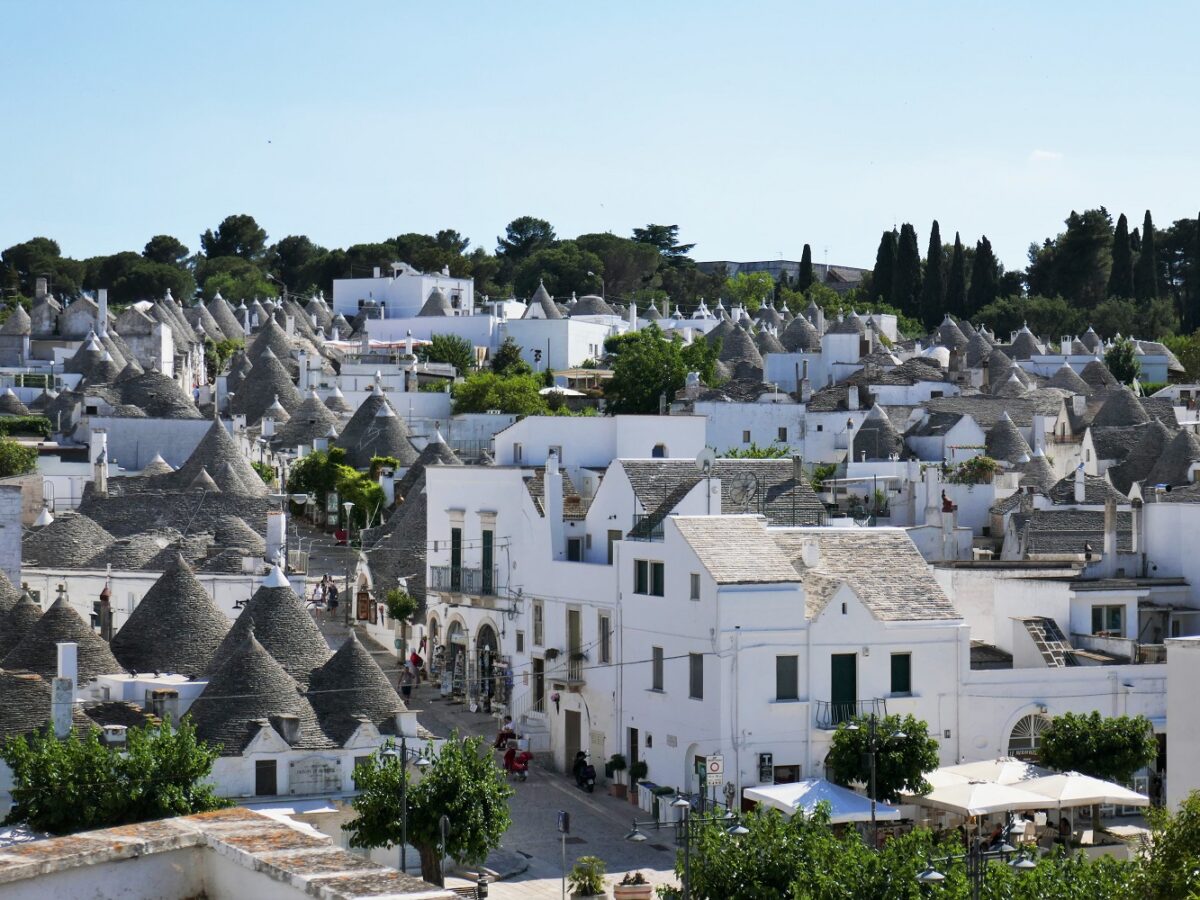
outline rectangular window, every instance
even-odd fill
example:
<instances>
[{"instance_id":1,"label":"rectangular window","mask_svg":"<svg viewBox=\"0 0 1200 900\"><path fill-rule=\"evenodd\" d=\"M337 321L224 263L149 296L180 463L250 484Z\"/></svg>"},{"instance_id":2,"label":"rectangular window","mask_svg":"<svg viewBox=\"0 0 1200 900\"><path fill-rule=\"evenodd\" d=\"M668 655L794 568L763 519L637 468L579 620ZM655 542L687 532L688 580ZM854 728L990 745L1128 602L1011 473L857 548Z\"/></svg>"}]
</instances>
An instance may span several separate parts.
<instances>
[{"instance_id":1,"label":"rectangular window","mask_svg":"<svg viewBox=\"0 0 1200 900\"><path fill-rule=\"evenodd\" d=\"M607 531L607 563L612 566L614 559L614 544L622 539L623 535L619 529L611 529Z\"/></svg>"},{"instance_id":2,"label":"rectangular window","mask_svg":"<svg viewBox=\"0 0 1200 900\"><path fill-rule=\"evenodd\" d=\"M665 596L665 579L664 564L660 562L641 560L634 560L634 593L653 596Z\"/></svg>"},{"instance_id":3,"label":"rectangular window","mask_svg":"<svg viewBox=\"0 0 1200 900\"><path fill-rule=\"evenodd\" d=\"M1118 635L1123 635L1124 631L1123 627L1124 607L1120 605L1092 606L1092 634L1109 633L1114 633Z\"/></svg>"},{"instance_id":4,"label":"rectangular window","mask_svg":"<svg viewBox=\"0 0 1200 900\"><path fill-rule=\"evenodd\" d=\"M538 647L543 646L543 605L541 601L535 601L532 606L533 622L533 646Z\"/></svg>"},{"instance_id":5,"label":"rectangular window","mask_svg":"<svg viewBox=\"0 0 1200 900\"><path fill-rule=\"evenodd\" d=\"M751 441L751 432L748 430L743 430L742 435L742 442L745 444L749 444Z\"/></svg>"},{"instance_id":6,"label":"rectangular window","mask_svg":"<svg viewBox=\"0 0 1200 900\"><path fill-rule=\"evenodd\" d=\"M513 459L515 464L522 464L523 450L521 443L513 443Z\"/></svg>"},{"instance_id":7,"label":"rectangular window","mask_svg":"<svg viewBox=\"0 0 1200 900\"><path fill-rule=\"evenodd\" d=\"M776 659L776 701L793 701L798 700L798 655L778 655Z\"/></svg>"},{"instance_id":8,"label":"rectangular window","mask_svg":"<svg viewBox=\"0 0 1200 900\"><path fill-rule=\"evenodd\" d=\"M599 642L598 648L599 656L599 662L603 664L607 664L611 663L611 617L606 613L600 613L598 622Z\"/></svg>"},{"instance_id":9,"label":"rectangular window","mask_svg":"<svg viewBox=\"0 0 1200 900\"><path fill-rule=\"evenodd\" d=\"M462 590L462 529L458 527L451 527L451 558L450 562L451 568L451 590L457 592Z\"/></svg>"},{"instance_id":10,"label":"rectangular window","mask_svg":"<svg viewBox=\"0 0 1200 900\"><path fill-rule=\"evenodd\" d=\"M582 559L582 538L568 538L567 543L567 561L580 562Z\"/></svg>"},{"instance_id":11,"label":"rectangular window","mask_svg":"<svg viewBox=\"0 0 1200 900\"><path fill-rule=\"evenodd\" d=\"M689 656L689 697L693 699L703 699L703 654L691 653Z\"/></svg>"},{"instance_id":12,"label":"rectangular window","mask_svg":"<svg viewBox=\"0 0 1200 900\"><path fill-rule=\"evenodd\" d=\"M663 648L659 647L652 647L652 682L651 689L657 691L663 691L664 680L663 675L664 661Z\"/></svg>"},{"instance_id":13,"label":"rectangular window","mask_svg":"<svg viewBox=\"0 0 1200 900\"><path fill-rule=\"evenodd\" d=\"M521 630L517 630L515 639L516 649L516 653L523 653L525 649L525 632Z\"/></svg>"},{"instance_id":14,"label":"rectangular window","mask_svg":"<svg viewBox=\"0 0 1200 900\"><path fill-rule=\"evenodd\" d=\"M696 601L700 600L701 581L699 573L690 573L690 591L689 596L691 600Z\"/></svg>"},{"instance_id":15,"label":"rectangular window","mask_svg":"<svg viewBox=\"0 0 1200 900\"><path fill-rule=\"evenodd\" d=\"M787 427L779 427L777 431L777 441L784 443L788 442Z\"/></svg>"},{"instance_id":16,"label":"rectangular window","mask_svg":"<svg viewBox=\"0 0 1200 900\"><path fill-rule=\"evenodd\" d=\"M896 695L910 695L912 690L911 681L911 653L892 653L891 658L891 694Z\"/></svg>"},{"instance_id":17,"label":"rectangular window","mask_svg":"<svg viewBox=\"0 0 1200 900\"><path fill-rule=\"evenodd\" d=\"M261 759L255 761L255 795L260 796L277 796L277 780L276 759Z\"/></svg>"},{"instance_id":18,"label":"rectangular window","mask_svg":"<svg viewBox=\"0 0 1200 900\"><path fill-rule=\"evenodd\" d=\"M482 534L481 549L482 581L482 594L489 597L495 593L494 546L494 532L490 529L483 529Z\"/></svg>"},{"instance_id":19,"label":"rectangular window","mask_svg":"<svg viewBox=\"0 0 1200 900\"><path fill-rule=\"evenodd\" d=\"M818 433L823 431L823 424L817 424L815 429Z\"/></svg>"}]
</instances>

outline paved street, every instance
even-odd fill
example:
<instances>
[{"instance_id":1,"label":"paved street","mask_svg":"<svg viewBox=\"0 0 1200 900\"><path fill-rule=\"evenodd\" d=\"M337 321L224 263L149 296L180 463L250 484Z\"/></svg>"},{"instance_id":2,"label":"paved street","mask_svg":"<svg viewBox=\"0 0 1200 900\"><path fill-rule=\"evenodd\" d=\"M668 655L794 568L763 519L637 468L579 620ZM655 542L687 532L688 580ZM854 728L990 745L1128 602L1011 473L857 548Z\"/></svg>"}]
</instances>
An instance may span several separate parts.
<instances>
[{"instance_id":1,"label":"paved street","mask_svg":"<svg viewBox=\"0 0 1200 900\"><path fill-rule=\"evenodd\" d=\"M511 900L561 897L562 845L555 826L559 809L570 813L572 833L566 846L567 867L577 858L586 855L598 856L607 862L610 884L631 870L640 870L654 883L676 883L672 871L674 860L673 832L649 830L647 842L634 843L623 840L635 817L644 818L646 813L599 790L591 796L577 789L567 776L547 770L535 762L526 783L512 782L516 793L510 802L513 822L501 845L528 858L527 871L492 885L489 897ZM495 737L495 720L485 714L473 714L464 707L433 699L437 693L426 684L414 696L412 706L421 710L420 721L437 734L448 734L456 727L461 733L483 735L490 740ZM447 882L451 887L468 885L466 880L452 878Z\"/></svg>"}]
</instances>

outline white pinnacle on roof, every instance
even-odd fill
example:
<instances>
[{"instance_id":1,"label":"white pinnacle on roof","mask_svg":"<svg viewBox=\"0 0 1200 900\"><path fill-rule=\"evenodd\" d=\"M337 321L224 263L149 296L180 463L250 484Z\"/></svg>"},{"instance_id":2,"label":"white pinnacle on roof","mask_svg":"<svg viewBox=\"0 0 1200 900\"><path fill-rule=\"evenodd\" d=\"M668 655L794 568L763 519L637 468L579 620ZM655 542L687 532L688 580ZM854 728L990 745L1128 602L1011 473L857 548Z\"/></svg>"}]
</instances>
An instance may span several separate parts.
<instances>
[{"instance_id":1,"label":"white pinnacle on roof","mask_svg":"<svg viewBox=\"0 0 1200 900\"><path fill-rule=\"evenodd\" d=\"M54 518L47 507L43 507L39 514L33 523L33 527L40 528L50 525L54 522Z\"/></svg>"},{"instance_id":2,"label":"white pinnacle on roof","mask_svg":"<svg viewBox=\"0 0 1200 900\"><path fill-rule=\"evenodd\" d=\"M103 349L98 340L94 330L90 330L88 336L84 349L86 351L94 351L98 352Z\"/></svg>"},{"instance_id":3,"label":"white pinnacle on roof","mask_svg":"<svg viewBox=\"0 0 1200 900\"><path fill-rule=\"evenodd\" d=\"M440 431L439 427L435 426L435 433L433 437L430 441L431 444L435 444L440 443L444 444L446 443L444 438Z\"/></svg>"},{"instance_id":4,"label":"white pinnacle on roof","mask_svg":"<svg viewBox=\"0 0 1200 900\"><path fill-rule=\"evenodd\" d=\"M271 571L263 582L261 586L271 588L290 587L290 584L284 575L281 569L277 564L271 567Z\"/></svg>"},{"instance_id":5,"label":"white pinnacle on roof","mask_svg":"<svg viewBox=\"0 0 1200 900\"><path fill-rule=\"evenodd\" d=\"M215 301L221 301L224 299L221 294L219 290L218 290L212 299Z\"/></svg>"},{"instance_id":6,"label":"white pinnacle on roof","mask_svg":"<svg viewBox=\"0 0 1200 900\"><path fill-rule=\"evenodd\" d=\"M380 418L386 418L395 417L396 414L389 403L385 402L380 405L375 414L375 417Z\"/></svg>"}]
</instances>

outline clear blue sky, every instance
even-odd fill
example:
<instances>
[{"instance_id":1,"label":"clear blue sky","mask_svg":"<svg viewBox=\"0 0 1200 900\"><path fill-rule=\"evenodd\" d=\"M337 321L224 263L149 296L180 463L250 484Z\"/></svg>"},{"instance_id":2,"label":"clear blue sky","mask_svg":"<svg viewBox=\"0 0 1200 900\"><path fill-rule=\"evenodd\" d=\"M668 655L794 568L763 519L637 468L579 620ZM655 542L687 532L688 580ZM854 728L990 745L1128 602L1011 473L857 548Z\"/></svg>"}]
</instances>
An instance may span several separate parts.
<instances>
[{"instance_id":1,"label":"clear blue sky","mask_svg":"<svg viewBox=\"0 0 1200 900\"><path fill-rule=\"evenodd\" d=\"M700 259L798 258L805 241L832 262L870 266L882 228L914 221L924 250L931 218L938 218L946 241L959 229L970 243L986 232L1007 266L1024 266L1027 243L1057 232L1068 211L1102 204L1139 222L1147 206L1160 224L1195 214L1200 206L1199 5L1192 3L790 3L585 3L25 2L0 1L0 129L0 248L42 233L76 257L140 248L152 233L172 233L197 250L199 233L234 211L253 214L274 239L297 232L331 247L453 226L491 250L508 220L526 213L550 219L560 236L610 230L621 235L646 222L677 223Z\"/></svg>"}]
</instances>

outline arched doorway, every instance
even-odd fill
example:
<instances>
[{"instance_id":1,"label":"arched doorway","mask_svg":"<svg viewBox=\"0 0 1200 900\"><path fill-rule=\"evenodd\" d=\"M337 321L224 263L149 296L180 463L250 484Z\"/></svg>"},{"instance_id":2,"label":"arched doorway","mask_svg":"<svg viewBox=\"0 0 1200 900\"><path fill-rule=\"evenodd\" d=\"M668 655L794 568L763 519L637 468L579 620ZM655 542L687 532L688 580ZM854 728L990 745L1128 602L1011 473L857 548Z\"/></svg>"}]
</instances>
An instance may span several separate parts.
<instances>
[{"instance_id":1,"label":"arched doorway","mask_svg":"<svg viewBox=\"0 0 1200 900\"><path fill-rule=\"evenodd\" d=\"M490 713L493 700L502 700L497 684L497 678L499 654L499 644L495 629L489 623L482 623L478 629L475 642L475 668L478 680L478 695L485 711Z\"/></svg>"},{"instance_id":2,"label":"arched doorway","mask_svg":"<svg viewBox=\"0 0 1200 900\"><path fill-rule=\"evenodd\" d=\"M1008 741L1008 755L1015 758L1035 762L1042 734L1048 726L1048 719L1042 714L1031 714L1022 718L1014 725Z\"/></svg>"}]
</instances>

